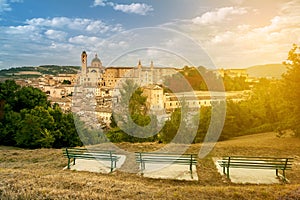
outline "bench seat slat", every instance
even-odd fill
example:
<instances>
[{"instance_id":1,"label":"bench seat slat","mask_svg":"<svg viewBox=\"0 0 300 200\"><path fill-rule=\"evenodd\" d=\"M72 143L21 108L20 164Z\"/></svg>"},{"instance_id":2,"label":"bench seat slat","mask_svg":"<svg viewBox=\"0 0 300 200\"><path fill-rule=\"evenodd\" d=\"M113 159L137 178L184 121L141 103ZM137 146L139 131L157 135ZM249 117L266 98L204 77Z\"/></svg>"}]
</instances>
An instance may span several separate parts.
<instances>
[{"instance_id":1,"label":"bench seat slat","mask_svg":"<svg viewBox=\"0 0 300 200\"><path fill-rule=\"evenodd\" d=\"M109 160L118 160L118 157L107 157L97 156L93 156L79 155L73 155L75 156L70 156L70 158L84 158L82 159L86 158L89 159L87 158L94 159Z\"/></svg>"},{"instance_id":2,"label":"bench seat slat","mask_svg":"<svg viewBox=\"0 0 300 200\"><path fill-rule=\"evenodd\" d=\"M240 165L230 164L230 168L234 167L237 168L237 167L244 168L252 167L253 168L275 168L273 169L277 168L280 169L287 168L283 165ZM227 165L224 166L227 167Z\"/></svg>"}]
</instances>

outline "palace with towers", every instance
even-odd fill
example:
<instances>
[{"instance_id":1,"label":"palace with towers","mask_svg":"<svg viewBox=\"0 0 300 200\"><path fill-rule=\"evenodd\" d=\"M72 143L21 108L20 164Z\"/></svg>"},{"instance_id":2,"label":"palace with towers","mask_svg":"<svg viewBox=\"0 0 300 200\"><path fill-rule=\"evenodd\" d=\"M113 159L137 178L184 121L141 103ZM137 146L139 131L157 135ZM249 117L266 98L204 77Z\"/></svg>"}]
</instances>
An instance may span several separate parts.
<instances>
[{"instance_id":1,"label":"palace with towers","mask_svg":"<svg viewBox=\"0 0 300 200\"><path fill-rule=\"evenodd\" d=\"M95 112L99 120L104 124L110 123L110 118L112 111L112 101L117 100L118 102L118 92L116 92L125 80L130 79L132 80L140 86L144 88L145 94L143 95L149 96L147 102L147 106L152 109L160 110L164 109L163 96L163 89L157 84L162 84L165 76L169 76L178 72L175 68L165 68L155 67L153 62L151 62L149 67L142 66L141 60L140 62L139 60L137 66L133 67L118 67L112 66L108 67L104 67L101 61L96 53L89 66L88 63L88 55L84 50L81 55L81 69L77 79L77 85L75 91L75 101L73 97L73 110L77 110L78 112L85 111L87 115L88 112ZM87 101L85 101L89 96L94 98ZM86 105L88 101L90 104ZM84 106L88 107L90 108L84 108ZM79 94L80 98L77 98Z\"/></svg>"},{"instance_id":2,"label":"palace with towers","mask_svg":"<svg viewBox=\"0 0 300 200\"><path fill-rule=\"evenodd\" d=\"M98 119L102 127L109 125L112 112L113 102L118 102L120 95L118 92L125 80L130 79L134 81L137 85L143 89L143 95L147 97L146 105L148 109L162 119L168 117L170 113L180 106L180 103L178 97L183 96L190 108L199 108L199 106L210 106L212 101L221 101L217 99L211 99L209 92L203 91L197 91L197 98L191 97L189 93L178 93L176 94L164 92L163 87L165 77L174 75L178 73L178 69L172 68L168 68L156 67L152 61L148 67L142 65L141 61L138 61L137 66L129 67L120 67L114 66L104 67L97 54L94 57L91 61L90 65L88 65L88 55L84 50L81 55L81 70L77 78L77 84L75 87L72 103L72 110L82 114L83 119ZM89 122L85 121L92 126L96 122Z\"/></svg>"},{"instance_id":3,"label":"palace with towers","mask_svg":"<svg viewBox=\"0 0 300 200\"><path fill-rule=\"evenodd\" d=\"M88 90L92 92L97 96L104 96L108 91L116 88L119 82L128 78L132 79L140 86L144 86L156 84L162 84L164 76L169 76L177 73L176 68L167 68L155 67L152 60L149 67L142 66L141 61L138 61L137 66L133 67L116 67L112 66L105 68L102 64L96 53L95 56L92 60L90 66L88 66L88 55L84 50L81 55L81 72L79 77L79 84Z\"/></svg>"}]
</instances>

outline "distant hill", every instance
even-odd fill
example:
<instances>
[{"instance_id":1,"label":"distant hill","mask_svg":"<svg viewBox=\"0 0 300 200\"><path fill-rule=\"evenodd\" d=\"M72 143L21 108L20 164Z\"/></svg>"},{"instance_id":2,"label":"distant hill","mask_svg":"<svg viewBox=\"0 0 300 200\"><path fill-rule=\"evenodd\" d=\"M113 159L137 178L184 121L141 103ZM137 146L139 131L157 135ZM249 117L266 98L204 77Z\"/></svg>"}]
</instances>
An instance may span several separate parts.
<instances>
[{"instance_id":1,"label":"distant hill","mask_svg":"<svg viewBox=\"0 0 300 200\"><path fill-rule=\"evenodd\" d=\"M24 67L12 68L8 69L0 70L0 77L11 78L32 78L47 74L51 75L64 74L77 74L80 69L80 67L76 66L66 66L48 65L41 65L43 66L33 67Z\"/></svg>"},{"instance_id":2,"label":"distant hill","mask_svg":"<svg viewBox=\"0 0 300 200\"><path fill-rule=\"evenodd\" d=\"M249 77L266 78L281 78L281 75L284 74L287 70L286 66L282 64L268 64L264 65L260 65L254 66L247 68L247 72L249 76Z\"/></svg>"}]
</instances>

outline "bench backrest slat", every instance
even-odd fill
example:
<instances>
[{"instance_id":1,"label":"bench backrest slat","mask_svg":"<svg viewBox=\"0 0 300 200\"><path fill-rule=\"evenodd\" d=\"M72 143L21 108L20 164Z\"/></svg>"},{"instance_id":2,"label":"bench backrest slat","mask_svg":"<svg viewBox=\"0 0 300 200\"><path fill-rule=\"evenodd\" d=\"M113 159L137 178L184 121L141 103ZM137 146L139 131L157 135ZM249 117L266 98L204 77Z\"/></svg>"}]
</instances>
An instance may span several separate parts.
<instances>
[{"instance_id":1,"label":"bench backrest slat","mask_svg":"<svg viewBox=\"0 0 300 200\"><path fill-rule=\"evenodd\" d=\"M180 164L191 164L189 165L197 164L197 154L184 154L166 153L158 153L140 152L136 152L136 161L141 163L144 162L165 162L163 163L170 162L174 162Z\"/></svg>"}]
</instances>

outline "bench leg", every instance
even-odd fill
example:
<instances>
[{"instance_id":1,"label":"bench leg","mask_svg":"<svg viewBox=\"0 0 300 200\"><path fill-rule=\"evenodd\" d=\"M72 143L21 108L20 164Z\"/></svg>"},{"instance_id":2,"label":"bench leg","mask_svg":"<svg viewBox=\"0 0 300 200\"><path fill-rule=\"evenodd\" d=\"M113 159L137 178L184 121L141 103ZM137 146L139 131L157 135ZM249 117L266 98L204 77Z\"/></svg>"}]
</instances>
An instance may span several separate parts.
<instances>
[{"instance_id":1,"label":"bench leg","mask_svg":"<svg viewBox=\"0 0 300 200\"><path fill-rule=\"evenodd\" d=\"M225 167L223 167L223 174L226 174Z\"/></svg>"},{"instance_id":2,"label":"bench leg","mask_svg":"<svg viewBox=\"0 0 300 200\"><path fill-rule=\"evenodd\" d=\"M68 164L67 169L70 169L70 158L68 158Z\"/></svg>"},{"instance_id":3,"label":"bench leg","mask_svg":"<svg viewBox=\"0 0 300 200\"><path fill-rule=\"evenodd\" d=\"M74 156L73 161L73 165L75 165L75 160L76 160Z\"/></svg>"},{"instance_id":4,"label":"bench leg","mask_svg":"<svg viewBox=\"0 0 300 200\"><path fill-rule=\"evenodd\" d=\"M276 169L276 175L278 178L278 169Z\"/></svg>"},{"instance_id":5,"label":"bench leg","mask_svg":"<svg viewBox=\"0 0 300 200\"><path fill-rule=\"evenodd\" d=\"M283 176L285 182L286 179L285 174L285 170L281 170L283 171Z\"/></svg>"},{"instance_id":6,"label":"bench leg","mask_svg":"<svg viewBox=\"0 0 300 200\"><path fill-rule=\"evenodd\" d=\"M192 164L190 164L190 171L191 177L193 180L193 173L192 168Z\"/></svg>"},{"instance_id":7,"label":"bench leg","mask_svg":"<svg viewBox=\"0 0 300 200\"><path fill-rule=\"evenodd\" d=\"M143 162L141 162L141 174L143 177L145 167L145 163Z\"/></svg>"},{"instance_id":8,"label":"bench leg","mask_svg":"<svg viewBox=\"0 0 300 200\"><path fill-rule=\"evenodd\" d=\"M111 166L110 172L112 173L114 168L113 167L113 163L112 161Z\"/></svg>"},{"instance_id":9,"label":"bench leg","mask_svg":"<svg viewBox=\"0 0 300 200\"><path fill-rule=\"evenodd\" d=\"M227 167L227 178L230 179L229 171L229 167Z\"/></svg>"},{"instance_id":10,"label":"bench leg","mask_svg":"<svg viewBox=\"0 0 300 200\"><path fill-rule=\"evenodd\" d=\"M193 163L193 155L190 155L190 170L191 178L193 179L192 165Z\"/></svg>"}]
</instances>

